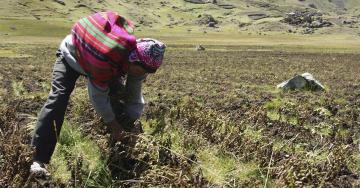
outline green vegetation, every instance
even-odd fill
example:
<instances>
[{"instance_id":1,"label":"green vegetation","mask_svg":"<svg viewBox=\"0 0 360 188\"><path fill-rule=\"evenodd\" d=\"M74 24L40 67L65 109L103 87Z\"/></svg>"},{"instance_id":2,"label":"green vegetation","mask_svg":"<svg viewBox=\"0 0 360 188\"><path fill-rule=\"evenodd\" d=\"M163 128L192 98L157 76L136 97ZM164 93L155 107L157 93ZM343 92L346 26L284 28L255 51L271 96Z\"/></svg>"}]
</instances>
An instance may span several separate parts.
<instances>
[{"instance_id":1,"label":"green vegetation","mask_svg":"<svg viewBox=\"0 0 360 188\"><path fill-rule=\"evenodd\" d=\"M224 154L219 153L215 148L209 148L199 152L199 162L200 160L199 168L204 169L204 176L210 181L219 185L224 186L230 186L234 183L243 182L249 179L249 178L253 178L259 176L258 168L256 163L250 163L246 164L240 163L232 156L228 156Z\"/></svg>"},{"instance_id":2,"label":"green vegetation","mask_svg":"<svg viewBox=\"0 0 360 188\"><path fill-rule=\"evenodd\" d=\"M79 186L84 187L107 187L111 186L111 177L110 173L107 169L106 159L101 154L100 148L97 147L95 142L82 134L79 125L68 123L70 122L65 121L60 135L56 149L53 156L50 171L56 181L62 184L68 184L70 181L75 188Z\"/></svg>"},{"instance_id":3,"label":"green vegetation","mask_svg":"<svg viewBox=\"0 0 360 188\"><path fill-rule=\"evenodd\" d=\"M23 84L23 82L21 81L18 82L14 81L12 83L13 92L15 95L15 96L19 97L25 95L27 92L24 87Z\"/></svg>"},{"instance_id":4,"label":"green vegetation","mask_svg":"<svg viewBox=\"0 0 360 188\"><path fill-rule=\"evenodd\" d=\"M58 21L54 22L50 22L34 20L24 19L25 20L11 19L3 19L1 20L0 21L0 35L11 36L33 36L37 37L41 36L54 37L60 37L65 35L65 34L70 32L69 27L70 29L70 23L65 23ZM36 27L33 26L36 25Z\"/></svg>"}]
</instances>

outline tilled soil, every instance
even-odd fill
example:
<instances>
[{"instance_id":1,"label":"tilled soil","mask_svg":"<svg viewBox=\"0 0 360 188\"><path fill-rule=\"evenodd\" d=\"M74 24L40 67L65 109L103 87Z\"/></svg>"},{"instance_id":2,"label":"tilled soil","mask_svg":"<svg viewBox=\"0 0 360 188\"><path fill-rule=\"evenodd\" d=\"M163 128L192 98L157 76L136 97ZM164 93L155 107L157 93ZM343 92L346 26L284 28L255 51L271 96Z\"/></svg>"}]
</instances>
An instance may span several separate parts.
<instances>
[{"instance_id":1,"label":"tilled soil","mask_svg":"<svg viewBox=\"0 0 360 188\"><path fill-rule=\"evenodd\" d=\"M128 128L135 134L129 141L113 145L108 142L99 142L107 138L107 131L89 103L85 102L81 118L74 115L74 100L70 102L67 114L69 118L82 124L82 132L92 138L109 158L108 165L115 186L129 187L134 186L222 186L208 180L203 173L204 169L193 170L198 157L196 152L185 156L175 153L170 149L173 143L171 139L160 139L156 136L166 137L169 129L180 129L186 136L183 145L195 144L197 138L210 145L218 145L225 152L244 162L255 161L258 165L260 175L245 180L233 179L232 185L243 187L263 186L265 179L278 187L355 187L359 185L360 91L359 62L360 54L291 52L273 50L257 52L244 50L245 47L234 48L230 51L223 51L224 46L220 46L208 51L197 52L189 49L183 50L172 48L167 52L166 63L158 72L147 79L144 85L144 93L147 103L142 121L137 123L137 129ZM32 150L29 146L31 137L28 125L33 121L46 99L51 77L51 71L57 49L25 46L17 52L33 55L25 58L12 58L0 57L0 101L0 132L1 136L0 149L0 187L36 186L59 187L72 186L71 182L66 185L50 179L40 183L29 177L28 171L31 161ZM275 90L275 85L293 76L305 72L310 72L327 87L326 93L315 93L307 91L294 91L283 93ZM142 134L141 122L147 122L151 120L159 122L152 135ZM85 88L84 79L80 79L76 87ZM249 130L259 133L261 137L249 134ZM276 105L276 100L281 100L280 104Z\"/></svg>"}]
</instances>

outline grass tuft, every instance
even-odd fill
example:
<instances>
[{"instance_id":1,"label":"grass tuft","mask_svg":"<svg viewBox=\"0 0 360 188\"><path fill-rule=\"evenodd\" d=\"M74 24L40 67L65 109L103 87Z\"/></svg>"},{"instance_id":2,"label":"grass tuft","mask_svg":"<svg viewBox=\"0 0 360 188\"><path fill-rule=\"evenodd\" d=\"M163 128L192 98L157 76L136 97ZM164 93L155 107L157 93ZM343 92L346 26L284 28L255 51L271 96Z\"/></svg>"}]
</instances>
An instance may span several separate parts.
<instances>
[{"instance_id":1,"label":"grass tuft","mask_svg":"<svg viewBox=\"0 0 360 188\"><path fill-rule=\"evenodd\" d=\"M25 88L24 89L23 81L12 81L13 94L14 92L15 96L20 97L26 94L27 94L27 92Z\"/></svg>"},{"instance_id":2,"label":"grass tuft","mask_svg":"<svg viewBox=\"0 0 360 188\"><path fill-rule=\"evenodd\" d=\"M86 137L82 135L78 125L72 124L66 120L63 125L63 126L59 140L51 162L51 166L50 170L54 177L58 179L58 181L65 183L71 181L74 186L78 186L82 187L86 185L88 187L96 187L100 185L107 187L111 185L111 177L110 173L107 168L106 158L102 157L102 153L93 141Z\"/></svg>"}]
</instances>

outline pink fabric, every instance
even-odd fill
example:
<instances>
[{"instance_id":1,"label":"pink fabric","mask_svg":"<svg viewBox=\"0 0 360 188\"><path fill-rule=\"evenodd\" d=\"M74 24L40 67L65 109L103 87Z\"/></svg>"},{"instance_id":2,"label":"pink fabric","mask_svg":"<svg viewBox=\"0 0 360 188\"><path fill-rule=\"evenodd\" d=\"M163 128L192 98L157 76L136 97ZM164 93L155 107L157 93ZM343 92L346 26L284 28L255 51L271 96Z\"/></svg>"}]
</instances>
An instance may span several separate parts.
<instances>
[{"instance_id":1,"label":"pink fabric","mask_svg":"<svg viewBox=\"0 0 360 188\"><path fill-rule=\"evenodd\" d=\"M136 50L136 38L132 33L134 29L134 26L131 21L126 19L115 12L108 11L106 12L99 12L81 19L74 25L72 29L73 43L75 47L77 59L80 65L84 70L87 75L96 86L106 91L111 80L126 73L128 69L128 59L130 52Z\"/></svg>"},{"instance_id":2,"label":"pink fabric","mask_svg":"<svg viewBox=\"0 0 360 188\"><path fill-rule=\"evenodd\" d=\"M141 61L142 65L146 68L151 70L154 71L160 67L163 61L164 54L166 46L165 44L157 40L148 38L145 38L137 40L136 50L133 51L130 55L129 60L132 62L137 61Z\"/></svg>"}]
</instances>

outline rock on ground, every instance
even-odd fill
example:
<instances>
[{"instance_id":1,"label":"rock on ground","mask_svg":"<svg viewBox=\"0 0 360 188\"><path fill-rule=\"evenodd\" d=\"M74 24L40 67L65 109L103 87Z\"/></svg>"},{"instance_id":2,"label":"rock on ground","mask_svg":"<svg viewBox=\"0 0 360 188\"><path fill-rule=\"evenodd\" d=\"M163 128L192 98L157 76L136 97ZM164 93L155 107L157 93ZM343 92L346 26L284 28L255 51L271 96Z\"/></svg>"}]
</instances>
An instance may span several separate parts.
<instances>
[{"instance_id":1,"label":"rock on ground","mask_svg":"<svg viewBox=\"0 0 360 188\"><path fill-rule=\"evenodd\" d=\"M204 48L201 44L199 45L197 45L196 48L197 51L204 51L205 50L205 46Z\"/></svg>"},{"instance_id":2,"label":"rock on ground","mask_svg":"<svg viewBox=\"0 0 360 188\"><path fill-rule=\"evenodd\" d=\"M264 13L250 13L252 14L248 14L248 17L252 19L253 20L258 20L269 17L269 16Z\"/></svg>"},{"instance_id":3,"label":"rock on ground","mask_svg":"<svg viewBox=\"0 0 360 188\"><path fill-rule=\"evenodd\" d=\"M201 0L183 0L186 2L197 4L205 4L208 2Z\"/></svg>"},{"instance_id":4,"label":"rock on ground","mask_svg":"<svg viewBox=\"0 0 360 188\"><path fill-rule=\"evenodd\" d=\"M62 5L66 5L65 4L64 0L53 0L56 2Z\"/></svg>"},{"instance_id":5,"label":"rock on ground","mask_svg":"<svg viewBox=\"0 0 360 188\"><path fill-rule=\"evenodd\" d=\"M297 75L292 78L277 85L277 88L279 88L285 91L290 90L300 89L304 89L314 91L324 91L325 89L323 85L318 81L309 73L304 73L301 75Z\"/></svg>"},{"instance_id":6,"label":"rock on ground","mask_svg":"<svg viewBox=\"0 0 360 188\"><path fill-rule=\"evenodd\" d=\"M196 21L198 23L196 24L203 25L209 25L211 23L215 25L218 24L218 21L214 19L215 18L211 15L207 14L205 14L197 16L200 18Z\"/></svg>"},{"instance_id":7,"label":"rock on ground","mask_svg":"<svg viewBox=\"0 0 360 188\"><path fill-rule=\"evenodd\" d=\"M328 27L332 25L332 23L323 19L322 14L317 12L300 12L296 11L296 12L287 13L283 21L291 25L306 27L311 28L315 28Z\"/></svg>"}]
</instances>

